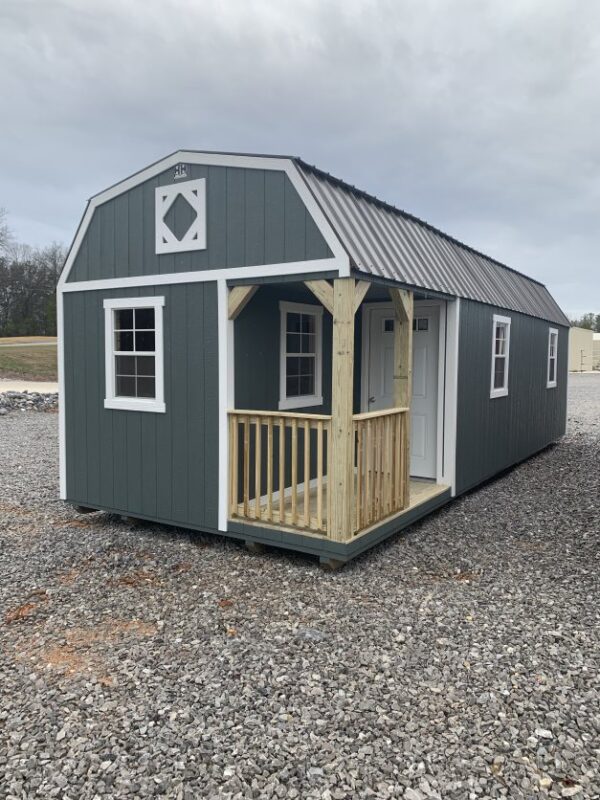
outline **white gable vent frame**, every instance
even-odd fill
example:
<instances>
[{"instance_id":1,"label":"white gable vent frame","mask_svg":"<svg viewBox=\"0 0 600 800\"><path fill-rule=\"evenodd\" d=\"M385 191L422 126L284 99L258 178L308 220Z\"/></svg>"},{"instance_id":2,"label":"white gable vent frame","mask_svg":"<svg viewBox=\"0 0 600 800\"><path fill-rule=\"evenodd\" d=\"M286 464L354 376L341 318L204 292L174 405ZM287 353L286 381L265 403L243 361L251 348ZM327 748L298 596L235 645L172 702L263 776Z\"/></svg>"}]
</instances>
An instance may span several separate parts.
<instances>
[{"instance_id":1,"label":"white gable vent frame","mask_svg":"<svg viewBox=\"0 0 600 800\"><path fill-rule=\"evenodd\" d=\"M172 185L157 187L155 191L155 248L156 254L162 254L202 250L206 248L206 179L202 178ZM182 238L178 239L166 223L165 217L180 194L185 199L196 214L195 218Z\"/></svg>"}]
</instances>

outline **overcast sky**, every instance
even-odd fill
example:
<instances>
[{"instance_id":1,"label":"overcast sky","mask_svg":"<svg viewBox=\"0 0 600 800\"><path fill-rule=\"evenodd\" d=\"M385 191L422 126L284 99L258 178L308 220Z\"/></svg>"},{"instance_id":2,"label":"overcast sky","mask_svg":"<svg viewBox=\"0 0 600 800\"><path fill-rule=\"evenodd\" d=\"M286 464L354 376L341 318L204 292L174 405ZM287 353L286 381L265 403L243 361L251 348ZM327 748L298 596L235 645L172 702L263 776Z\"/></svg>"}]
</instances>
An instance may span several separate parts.
<instances>
[{"instance_id":1,"label":"overcast sky","mask_svg":"<svg viewBox=\"0 0 600 800\"><path fill-rule=\"evenodd\" d=\"M187 0L0 0L0 206L8 210L10 223L20 240L35 244L71 240L88 196L178 148L294 154L424 219L469 244L547 284L566 312L600 311L600 3L575 0Z\"/></svg>"}]
</instances>

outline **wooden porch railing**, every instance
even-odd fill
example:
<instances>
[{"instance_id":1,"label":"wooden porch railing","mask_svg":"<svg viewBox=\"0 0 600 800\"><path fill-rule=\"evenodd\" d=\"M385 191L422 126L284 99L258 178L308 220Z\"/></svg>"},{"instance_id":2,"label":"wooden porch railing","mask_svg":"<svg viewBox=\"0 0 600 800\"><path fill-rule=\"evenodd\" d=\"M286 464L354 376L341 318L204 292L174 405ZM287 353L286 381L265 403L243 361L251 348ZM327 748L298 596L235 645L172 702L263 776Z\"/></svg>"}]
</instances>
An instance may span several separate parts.
<instances>
[{"instance_id":1,"label":"wooden porch railing","mask_svg":"<svg viewBox=\"0 0 600 800\"><path fill-rule=\"evenodd\" d=\"M331 417L325 415L236 410L229 413L230 479L230 516L295 527L321 533L327 533L327 511L328 497L326 483Z\"/></svg>"},{"instance_id":2,"label":"wooden porch railing","mask_svg":"<svg viewBox=\"0 0 600 800\"><path fill-rule=\"evenodd\" d=\"M331 417L325 415L241 410L229 411L230 480L229 495L229 517L288 527L328 535L331 505L327 478L330 473ZM409 506L409 446L408 431L409 409L395 408L352 416L354 442L353 457L354 484L350 501L353 505L352 528L347 534L348 538Z\"/></svg>"},{"instance_id":3,"label":"wooden porch railing","mask_svg":"<svg viewBox=\"0 0 600 800\"><path fill-rule=\"evenodd\" d=\"M355 507L354 518L354 534L409 506L409 492L410 486L408 453L409 433L408 428L409 408L393 408L353 416L355 443L355 472L356 476L354 498Z\"/></svg>"}]
</instances>

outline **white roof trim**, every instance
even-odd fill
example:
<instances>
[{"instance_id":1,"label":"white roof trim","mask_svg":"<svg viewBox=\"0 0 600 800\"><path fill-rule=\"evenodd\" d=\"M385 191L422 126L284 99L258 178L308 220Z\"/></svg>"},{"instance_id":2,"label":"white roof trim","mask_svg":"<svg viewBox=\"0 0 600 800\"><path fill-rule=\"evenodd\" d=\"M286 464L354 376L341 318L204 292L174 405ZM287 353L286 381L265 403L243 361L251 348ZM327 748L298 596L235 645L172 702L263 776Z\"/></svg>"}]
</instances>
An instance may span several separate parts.
<instances>
[{"instance_id":1,"label":"white roof trim","mask_svg":"<svg viewBox=\"0 0 600 800\"><path fill-rule=\"evenodd\" d=\"M333 254L340 276L350 276L350 261L347 253L309 188L293 160L289 158L268 157L198 152L182 150L170 155L94 196L90 199L70 249L58 283L58 290L63 289L67 283L72 267L88 228L96 207L124 193L164 171L174 167L180 163L281 171L285 172L298 193ZM286 274L284 269L281 274Z\"/></svg>"}]
</instances>

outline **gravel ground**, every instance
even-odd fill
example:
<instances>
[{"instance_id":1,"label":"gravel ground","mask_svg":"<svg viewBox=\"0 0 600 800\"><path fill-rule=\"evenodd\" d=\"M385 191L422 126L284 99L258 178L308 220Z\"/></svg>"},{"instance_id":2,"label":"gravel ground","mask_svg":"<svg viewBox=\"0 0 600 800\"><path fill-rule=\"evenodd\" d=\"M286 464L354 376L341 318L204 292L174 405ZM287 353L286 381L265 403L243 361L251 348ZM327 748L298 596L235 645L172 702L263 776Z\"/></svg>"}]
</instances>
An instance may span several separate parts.
<instances>
[{"instance_id":1,"label":"gravel ground","mask_svg":"<svg viewBox=\"0 0 600 800\"><path fill-rule=\"evenodd\" d=\"M600 797L600 633L599 618L600 374L571 378L569 434L563 441L499 480L467 496L336 573L325 573L310 559L274 551L259 557L226 540L153 526L133 527L110 515L80 516L57 501L56 414L9 414L0 418L0 798L335 798L475 798Z\"/></svg>"}]
</instances>

